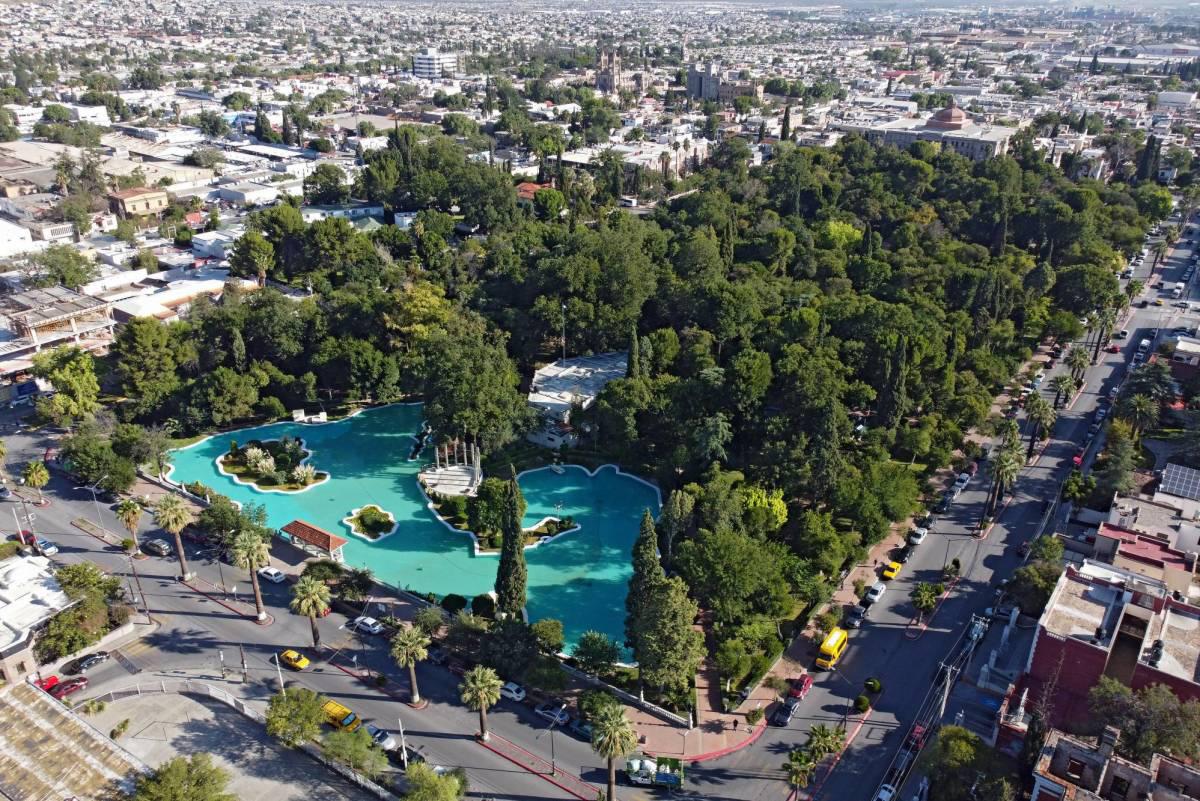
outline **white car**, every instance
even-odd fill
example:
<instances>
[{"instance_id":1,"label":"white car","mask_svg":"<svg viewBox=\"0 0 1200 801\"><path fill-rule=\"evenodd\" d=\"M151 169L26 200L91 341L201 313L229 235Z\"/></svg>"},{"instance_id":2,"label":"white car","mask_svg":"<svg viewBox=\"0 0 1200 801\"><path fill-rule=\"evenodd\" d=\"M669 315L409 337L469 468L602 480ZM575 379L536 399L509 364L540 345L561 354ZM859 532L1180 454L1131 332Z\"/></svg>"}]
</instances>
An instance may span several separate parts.
<instances>
[{"instance_id":1,"label":"white car","mask_svg":"<svg viewBox=\"0 0 1200 801\"><path fill-rule=\"evenodd\" d=\"M928 529L923 527L915 527L908 533L908 542L914 545L919 545L926 539L929 533Z\"/></svg>"},{"instance_id":2,"label":"white car","mask_svg":"<svg viewBox=\"0 0 1200 801\"><path fill-rule=\"evenodd\" d=\"M896 794L896 790L892 785L884 784L879 789L873 800L876 801L892 801Z\"/></svg>"},{"instance_id":3,"label":"white car","mask_svg":"<svg viewBox=\"0 0 1200 801\"><path fill-rule=\"evenodd\" d=\"M391 751L397 747L397 743L391 733L372 724L368 723L365 727L368 733L372 738L376 745L386 751Z\"/></svg>"},{"instance_id":4,"label":"white car","mask_svg":"<svg viewBox=\"0 0 1200 801\"><path fill-rule=\"evenodd\" d=\"M286 580L286 575L281 571L274 567L266 566L259 569L257 572L260 578L275 584L281 583Z\"/></svg>"},{"instance_id":5,"label":"white car","mask_svg":"<svg viewBox=\"0 0 1200 801\"><path fill-rule=\"evenodd\" d=\"M518 702L524 701L527 692L519 685L513 682L508 682L503 685L500 690L501 697Z\"/></svg>"},{"instance_id":6,"label":"white car","mask_svg":"<svg viewBox=\"0 0 1200 801\"><path fill-rule=\"evenodd\" d=\"M374 635L382 633L383 629L383 625L377 620L372 617L366 616L358 616L346 626L351 629L365 632Z\"/></svg>"},{"instance_id":7,"label":"white car","mask_svg":"<svg viewBox=\"0 0 1200 801\"><path fill-rule=\"evenodd\" d=\"M969 473L964 472L964 473L959 474L954 485L960 489L964 489L968 484L971 478Z\"/></svg>"},{"instance_id":8,"label":"white car","mask_svg":"<svg viewBox=\"0 0 1200 801\"><path fill-rule=\"evenodd\" d=\"M879 600L887 589L887 585L882 582L876 582L865 592L863 600L873 604Z\"/></svg>"}]
</instances>

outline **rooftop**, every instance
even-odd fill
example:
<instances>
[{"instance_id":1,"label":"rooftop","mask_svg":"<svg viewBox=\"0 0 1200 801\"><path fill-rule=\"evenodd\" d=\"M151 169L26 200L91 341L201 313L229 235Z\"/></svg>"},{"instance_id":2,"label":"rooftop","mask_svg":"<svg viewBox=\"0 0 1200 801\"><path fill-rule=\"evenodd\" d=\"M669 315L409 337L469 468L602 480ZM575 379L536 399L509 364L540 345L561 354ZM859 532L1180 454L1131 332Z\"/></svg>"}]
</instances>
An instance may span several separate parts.
<instances>
[{"instance_id":1,"label":"rooftop","mask_svg":"<svg viewBox=\"0 0 1200 801\"><path fill-rule=\"evenodd\" d=\"M11 295L0 297L0 313L12 319L33 327L99 309L105 306L104 302L60 286L54 286L42 289L33 289Z\"/></svg>"},{"instance_id":2,"label":"rooftop","mask_svg":"<svg viewBox=\"0 0 1200 801\"><path fill-rule=\"evenodd\" d=\"M611 352L556 361L535 372L528 397L528 404L558 416L568 413L573 404L588 408L607 383L615 379L624 377L627 371L628 357L625 352Z\"/></svg>"},{"instance_id":3,"label":"rooftop","mask_svg":"<svg viewBox=\"0 0 1200 801\"><path fill-rule=\"evenodd\" d=\"M1160 493L1196 500L1200 500L1200 470L1169 462L1163 471L1159 489Z\"/></svg>"},{"instance_id":4,"label":"rooftop","mask_svg":"<svg viewBox=\"0 0 1200 801\"><path fill-rule=\"evenodd\" d=\"M347 544L348 540L324 530L316 526L301 520L294 520L283 526L281 530L295 538L326 551L332 551Z\"/></svg>"},{"instance_id":5,"label":"rooftop","mask_svg":"<svg viewBox=\"0 0 1200 801\"><path fill-rule=\"evenodd\" d=\"M1072 638L1090 641L1104 624L1110 610L1121 596L1113 587L1095 584L1081 577L1075 577L1068 571L1052 594L1042 620L1046 630L1065 638Z\"/></svg>"},{"instance_id":6,"label":"rooftop","mask_svg":"<svg viewBox=\"0 0 1200 801\"><path fill-rule=\"evenodd\" d=\"M55 578L48 558L37 556L27 557L13 556L0 562L0 651L26 640L29 631L72 603Z\"/></svg>"},{"instance_id":7,"label":"rooftop","mask_svg":"<svg viewBox=\"0 0 1200 801\"><path fill-rule=\"evenodd\" d=\"M148 194L165 194L165 190L157 188L139 187L134 187L127 189L114 191L109 193L109 197L111 197L122 200L126 200L136 198Z\"/></svg>"},{"instance_id":8,"label":"rooftop","mask_svg":"<svg viewBox=\"0 0 1200 801\"><path fill-rule=\"evenodd\" d=\"M1163 640L1163 653L1158 666L1158 670L1200 684L1200 611L1193 607L1173 603L1168 605L1163 616L1159 639Z\"/></svg>"}]
</instances>

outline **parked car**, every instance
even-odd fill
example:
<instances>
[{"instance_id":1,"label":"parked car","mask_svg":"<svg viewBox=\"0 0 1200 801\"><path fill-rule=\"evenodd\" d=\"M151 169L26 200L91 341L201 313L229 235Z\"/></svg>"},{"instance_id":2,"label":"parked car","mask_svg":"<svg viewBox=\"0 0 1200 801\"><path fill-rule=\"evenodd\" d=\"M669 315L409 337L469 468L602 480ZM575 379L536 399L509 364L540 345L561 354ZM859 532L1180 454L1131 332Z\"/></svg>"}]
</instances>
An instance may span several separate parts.
<instances>
[{"instance_id":1,"label":"parked car","mask_svg":"<svg viewBox=\"0 0 1200 801\"><path fill-rule=\"evenodd\" d=\"M56 675L52 675L36 680L33 684L43 690L48 691L60 683L60 678Z\"/></svg>"},{"instance_id":2,"label":"parked car","mask_svg":"<svg viewBox=\"0 0 1200 801\"><path fill-rule=\"evenodd\" d=\"M894 552L893 560L902 564L907 563L916 550L916 546L910 543L906 544L906 545Z\"/></svg>"},{"instance_id":3,"label":"parked car","mask_svg":"<svg viewBox=\"0 0 1200 801\"><path fill-rule=\"evenodd\" d=\"M887 588L886 584L882 582L876 582L867 589L863 599L871 604L877 603L884 594Z\"/></svg>"},{"instance_id":4,"label":"parked car","mask_svg":"<svg viewBox=\"0 0 1200 801\"><path fill-rule=\"evenodd\" d=\"M58 554L59 550L56 544L45 538L38 538L35 543L37 550L44 556L52 556Z\"/></svg>"},{"instance_id":5,"label":"parked car","mask_svg":"<svg viewBox=\"0 0 1200 801\"><path fill-rule=\"evenodd\" d=\"M383 632L383 626L379 621L372 617L366 616L358 616L346 626L352 630L359 631L374 635L377 635Z\"/></svg>"},{"instance_id":6,"label":"parked car","mask_svg":"<svg viewBox=\"0 0 1200 801\"><path fill-rule=\"evenodd\" d=\"M964 472L958 475L955 482L955 485L961 488L965 488L969 483L972 476L970 473Z\"/></svg>"},{"instance_id":7,"label":"parked car","mask_svg":"<svg viewBox=\"0 0 1200 801\"><path fill-rule=\"evenodd\" d=\"M87 688L89 681L86 677L78 677L67 681L58 683L49 690L49 694L58 700L62 700L68 696L81 691Z\"/></svg>"},{"instance_id":8,"label":"parked car","mask_svg":"<svg viewBox=\"0 0 1200 801\"><path fill-rule=\"evenodd\" d=\"M870 607L860 603L849 608L846 612L843 621L843 626L847 628L854 629L860 628L863 624L868 616Z\"/></svg>"},{"instance_id":9,"label":"parked car","mask_svg":"<svg viewBox=\"0 0 1200 801\"><path fill-rule=\"evenodd\" d=\"M508 682L501 687L500 692L501 697L518 702L524 701L527 694L524 688L513 682Z\"/></svg>"},{"instance_id":10,"label":"parked car","mask_svg":"<svg viewBox=\"0 0 1200 801\"><path fill-rule=\"evenodd\" d=\"M78 673L82 674L95 667L106 662L109 658L108 652L102 651L98 651L79 658L75 661L73 673Z\"/></svg>"},{"instance_id":11,"label":"parked car","mask_svg":"<svg viewBox=\"0 0 1200 801\"><path fill-rule=\"evenodd\" d=\"M880 787L873 800L874 801L893 801L896 795L896 788L889 784L885 784Z\"/></svg>"},{"instance_id":12,"label":"parked car","mask_svg":"<svg viewBox=\"0 0 1200 801\"><path fill-rule=\"evenodd\" d=\"M805 673L801 675L794 677L790 680L789 697L804 699L810 691L813 684L813 676L809 673Z\"/></svg>"},{"instance_id":13,"label":"parked car","mask_svg":"<svg viewBox=\"0 0 1200 801\"><path fill-rule=\"evenodd\" d=\"M800 704L800 698L789 697L782 702L772 715L771 721L772 725L782 727L787 727L795 714Z\"/></svg>"},{"instance_id":14,"label":"parked car","mask_svg":"<svg viewBox=\"0 0 1200 801\"><path fill-rule=\"evenodd\" d=\"M916 527L910 531L907 538L909 543L914 545L918 545L925 541L929 533L928 529L921 527Z\"/></svg>"},{"instance_id":15,"label":"parked car","mask_svg":"<svg viewBox=\"0 0 1200 801\"><path fill-rule=\"evenodd\" d=\"M535 714L551 722L551 724L564 725L568 722L570 716L566 711L564 702L560 700L550 700L537 705L534 710Z\"/></svg>"},{"instance_id":16,"label":"parked car","mask_svg":"<svg viewBox=\"0 0 1200 801\"><path fill-rule=\"evenodd\" d=\"M0 484L0 499L9 499L12 495L12 491L6 486Z\"/></svg>"},{"instance_id":17,"label":"parked car","mask_svg":"<svg viewBox=\"0 0 1200 801\"><path fill-rule=\"evenodd\" d=\"M410 746L403 749L398 748L393 750L386 751L388 759L394 764L399 767L404 768L406 761L408 765L417 764L425 762L424 756Z\"/></svg>"},{"instance_id":18,"label":"parked car","mask_svg":"<svg viewBox=\"0 0 1200 801\"><path fill-rule=\"evenodd\" d=\"M158 556L163 557L170 555L171 551L170 545L164 540L160 539L154 539L142 543L141 550L147 553Z\"/></svg>"},{"instance_id":19,"label":"parked car","mask_svg":"<svg viewBox=\"0 0 1200 801\"><path fill-rule=\"evenodd\" d=\"M1124 339L1128 338L1129 334L1129 329L1121 329L1114 335L1116 339Z\"/></svg>"},{"instance_id":20,"label":"parked car","mask_svg":"<svg viewBox=\"0 0 1200 801\"><path fill-rule=\"evenodd\" d=\"M586 742L591 742L593 729L592 725L588 722L580 718L572 718L566 729L573 735Z\"/></svg>"},{"instance_id":21,"label":"parked car","mask_svg":"<svg viewBox=\"0 0 1200 801\"><path fill-rule=\"evenodd\" d=\"M286 580L286 575L281 571L276 568L269 566L264 566L257 571L260 578L275 584L281 583Z\"/></svg>"},{"instance_id":22,"label":"parked car","mask_svg":"<svg viewBox=\"0 0 1200 801\"><path fill-rule=\"evenodd\" d=\"M281 652L278 657L279 661L283 664L294 670L301 671L310 665L310 660L304 655L298 651L293 649L288 649Z\"/></svg>"},{"instance_id":23,"label":"parked car","mask_svg":"<svg viewBox=\"0 0 1200 801\"><path fill-rule=\"evenodd\" d=\"M888 580L896 578L901 571L902 567L901 563L892 560L882 571L882 578Z\"/></svg>"},{"instance_id":24,"label":"parked car","mask_svg":"<svg viewBox=\"0 0 1200 801\"><path fill-rule=\"evenodd\" d=\"M954 499L954 497L948 493L943 494L935 508L935 512L941 514L948 511Z\"/></svg>"},{"instance_id":25,"label":"parked car","mask_svg":"<svg viewBox=\"0 0 1200 801\"><path fill-rule=\"evenodd\" d=\"M1114 354L1120 353L1120 347L1117 343L1112 343L1105 347L1105 351L1109 353Z\"/></svg>"},{"instance_id":26,"label":"parked car","mask_svg":"<svg viewBox=\"0 0 1200 801\"><path fill-rule=\"evenodd\" d=\"M364 727L377 746L386 751L390 751L396 748L398 744L396 740L389 731L380 728L368 722Z\"/></svg>"}]
</instances>

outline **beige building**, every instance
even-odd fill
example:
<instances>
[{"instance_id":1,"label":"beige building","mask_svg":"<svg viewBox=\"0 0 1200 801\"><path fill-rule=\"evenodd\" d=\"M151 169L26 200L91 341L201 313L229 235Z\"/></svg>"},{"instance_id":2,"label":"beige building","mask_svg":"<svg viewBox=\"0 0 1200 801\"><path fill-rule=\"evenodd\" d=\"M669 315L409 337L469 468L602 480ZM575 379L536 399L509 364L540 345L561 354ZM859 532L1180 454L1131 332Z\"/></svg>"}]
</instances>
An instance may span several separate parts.
<instances>
[{"instance_id":1,"label":"beige building","mask_svg":"<svg viewBox=\"0 0 1200 801\"><path fill-rule=\"evenodd\" d=\"M940 110L927 119L905 117L877 123L844 122L835 124L838 129L860 134L873 143L894 146L903 150L916 141L932 141L974 161L981 161L1008 153L1010 141L1019 129L1007 126L977 124L958 107L951 106Z\"/></svg>"},{"instance_id":2,"label":"beige building","mask_svg":"<svg viewBox=\"0 0 1200 801\"><path fill-rule=\"evenodd\" d=\"M165 190L142 187L128 189L113 192L108 195L110 207L113 212L124 218L148 216L157 216L167 209L170 204L169 196Z\"/></svg>"}]
</instances>

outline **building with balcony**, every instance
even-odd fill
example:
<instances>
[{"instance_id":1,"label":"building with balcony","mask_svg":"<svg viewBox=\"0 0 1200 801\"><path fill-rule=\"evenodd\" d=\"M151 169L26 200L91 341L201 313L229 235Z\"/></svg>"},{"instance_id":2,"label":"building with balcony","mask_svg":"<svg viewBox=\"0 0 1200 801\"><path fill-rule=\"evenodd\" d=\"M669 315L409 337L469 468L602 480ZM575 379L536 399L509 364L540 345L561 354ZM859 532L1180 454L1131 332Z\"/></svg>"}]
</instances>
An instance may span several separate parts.
<instances>
[{"instance_id":1,"label":"building with balcony","mask_svg":"<svg viewBox=\"0 0 1200 801\"><path fill-rule=\"evenodd\" d=\"M0 377L9 377L30 370L35 354L45 349L74 344L98 355L104 353L112 342L114 323L109 305L106 301L79 293L61 286L42 288L0 297L0 320L4 327L0 328Z\"/></svg>"},{"instance_id":2,"label":"building with balcony","mask_svg":"<svg viewBox=\"0 0 1200 801\"><path fill-rule=\"evenodd\" d=\"M413 55L413 72L416 77L433 80L451 76L462 70L462 57L456 53L445 53L433 48L426 48Z\"/></svg>"},{"instance_id":3,"label":"building with balcony","mask_svg":"<svg viewBox=\"0 0 1200 801\"><path fill-rule=\"evenodd\" d=\"M169 195L165 190L145 187L137 187L110 193L108 197L110 208L114 213L124 218L152 216L157 216L167 209L170 204Z\"/></svg>"}]
</instances>

